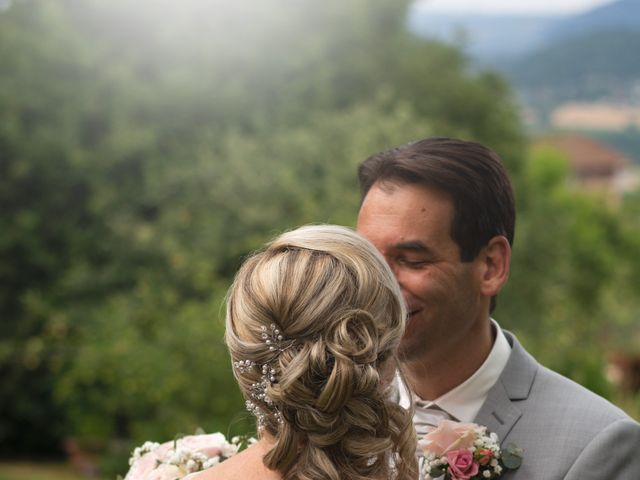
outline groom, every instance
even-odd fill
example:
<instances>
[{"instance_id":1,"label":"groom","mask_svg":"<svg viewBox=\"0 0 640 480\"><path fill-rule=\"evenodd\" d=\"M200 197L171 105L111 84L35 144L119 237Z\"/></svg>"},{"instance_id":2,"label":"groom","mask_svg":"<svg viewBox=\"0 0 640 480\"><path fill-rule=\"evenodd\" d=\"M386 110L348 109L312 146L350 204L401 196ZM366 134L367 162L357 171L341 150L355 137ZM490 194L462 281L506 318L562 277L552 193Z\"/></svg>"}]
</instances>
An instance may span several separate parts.
<instances>
[{"instance_id":1,"label":"groom","mask_svg":"<svg viewBox=\"0 0 640 480\"><path fill-rule=\"evenodd\" d=\"M519 343L513 334L502 330L491 316L498 294L508 279L515 222L514 198L510 181L501 160L493 151L477 143L445 138L430 138L374 155L363 162L358 171L363 199L357 222L357 230L372 242L387 260L401 287L409 315L400 351L413 393L405 392L405 403L412 396L416 407L415 422L419 435L442 418L481 424L499 435L503 447L511 443L524 450L521 468L503 474L508 479L573 480L598 479L640 480L640 426L619 409L586 389L539 364Z\"/></svg>"}]
</instances>

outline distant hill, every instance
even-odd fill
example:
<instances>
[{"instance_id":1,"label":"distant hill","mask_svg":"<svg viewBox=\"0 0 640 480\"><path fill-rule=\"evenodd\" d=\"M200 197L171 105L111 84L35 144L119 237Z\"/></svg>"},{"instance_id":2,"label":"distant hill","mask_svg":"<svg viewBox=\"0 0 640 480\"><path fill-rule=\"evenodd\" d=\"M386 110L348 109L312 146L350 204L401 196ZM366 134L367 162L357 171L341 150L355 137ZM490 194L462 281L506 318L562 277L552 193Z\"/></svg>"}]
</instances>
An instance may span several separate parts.
<instances>
[{"instance_id":1,"label":"distant hill","mask_svg":"<svg viewBox=\"0 0 640 480\"><path fill-rule=\"evenodd\" d=\"M481 63L486 64L494 64L497 60L516 57L532 50L539 46L544 44L547 33L553 24L565 19L564 17L550 16L485 15L461 14L434 14L415 7L408 20L409 29L418 35L427 38L435 38L450 42L458 42L461 38L464 47L469 54Z\"/></svg>"},{"instance_id":2,"label":"distant hill","mask_svg":"<svg viewBox=\"0 0 640 480\"><path fill-rule=\"evenodd\" d=\"M522 99L536 117L544 120L548 113L559 104L570 101L603 102L640 105L640 0L618 0L578 15L544 17L532 16L442 15L429 14L428 10L415 8L409 20L409 27L419 35L451 40L466 35L466 49L480 67L489 67L504 72L511 80ZM465 35L456 32L464 31Z\"/></svg>"},{"instance_id":3,"label":"distant hill","mask_svg":"<svg viewBox=\"0 0 640 480\"><path fill-rule=\"evenodd\" d=\"M503 69L519 89L531 92L537 90L543 91L550 101L555 102L580 99L585 100L610 100L629 101L636 85L640 86L640 63L638 55L640 48L640 28L634 30L624 29L591 31L556 42L525 55L504 65Z\"/></svg>"},{"instance_id":4,"label":"distant hill","mask_svg":"<svg viewBox=\"0 0 640 480\"><path fill-rule=\"evenodd\" d=\"M596 8L585 13L573 16L560 20L549 26L545 35L547 44L598 31L621 29L626 30L635 30L640 29L640 0L619 0L619 1Z\"/></svg>"},{"instance_id":5,"label":"distant hill","mask_svg":"<svg viewBox=\"0 0 640 480\"><path fill-rule=\"evenodd\" d=\"M433 13L418 3L410 12L407 25L411 31L422 37L436 38L447 41L458 41L462 36L468 53L480 63L493 65L497 62L516 58L569 39L598 31L622 29L627 30L640 30L640 0L619 0L581 14L573 15L495 15L473 14L447 14Z\"/></svg>"},{"instance_id":6,"label":"distant hill","mask_svg":"<svg viewBox=\"0 0 640 480\"><path fill-rule=\"evenodd\" d=\"M526 102L543 111L566 101L594 101L621 104L640 104L640 0L621 0L557 22L550 27L543 46L503 63L500 67L512 81Z\"/></svg>"}]
</instances>

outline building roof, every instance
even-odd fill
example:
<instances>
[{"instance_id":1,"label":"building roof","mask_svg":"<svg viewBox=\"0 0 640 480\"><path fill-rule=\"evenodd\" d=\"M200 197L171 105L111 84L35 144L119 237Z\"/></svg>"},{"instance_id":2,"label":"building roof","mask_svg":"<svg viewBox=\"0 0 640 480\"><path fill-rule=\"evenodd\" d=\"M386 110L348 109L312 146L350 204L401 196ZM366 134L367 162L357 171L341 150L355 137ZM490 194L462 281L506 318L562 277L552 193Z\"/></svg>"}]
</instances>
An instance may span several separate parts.
<instances>
[{"instance_id":1,"label":"building roof","mask_svg":"<svg viewBox=\"0 0 640 480\"><path fill-rule=\"evenodd\" d=\"M611 173L629 166L632 162L626 155L601 142L586 136L577 134L563 134L543 138L537 143L541 144L554 146L566 154L572 170L579 175L603 173L601 174Z\"/></svg>"}]
</instances>

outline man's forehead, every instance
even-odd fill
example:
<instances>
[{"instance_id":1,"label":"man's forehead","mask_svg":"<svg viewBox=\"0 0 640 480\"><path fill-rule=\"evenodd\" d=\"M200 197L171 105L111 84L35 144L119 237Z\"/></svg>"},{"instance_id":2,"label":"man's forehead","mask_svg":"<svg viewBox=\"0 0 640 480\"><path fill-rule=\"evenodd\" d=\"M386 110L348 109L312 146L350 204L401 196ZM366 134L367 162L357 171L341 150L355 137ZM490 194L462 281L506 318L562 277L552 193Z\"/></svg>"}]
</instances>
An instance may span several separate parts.
<instances>
[{"instance_id":1,"label":"man's forehead","mask_svg":"<svg viewBox=\"0 0 640 480\"><path fill-rule=\"evenodd\" d=\"M426 252L435 251L451 241L451 229L454 213L454 207L448 195L419 185L396 183L392 185L382 185L374 184L365 198L358 215L357 230L376 245L383 253L388 253L392 250L396 252Z\"/></svg>"},{"instance_id":2,"label":"man's forehead","mask_svg":"<svg viewBox=\"0 0 640 480\"><path fill-rule=\"evenodd\" d=\"M454 217L455 209L451 196L438 190L430 189L421 185L411 184L381 184L375 183L364 198L358 214L358 223L362 220L378 222L382 221L385 216L389 217L389 221L401 221L415 226L419 224L437 222L441 228L445 222L448 230Z\"/></svg>"}]
</instances>

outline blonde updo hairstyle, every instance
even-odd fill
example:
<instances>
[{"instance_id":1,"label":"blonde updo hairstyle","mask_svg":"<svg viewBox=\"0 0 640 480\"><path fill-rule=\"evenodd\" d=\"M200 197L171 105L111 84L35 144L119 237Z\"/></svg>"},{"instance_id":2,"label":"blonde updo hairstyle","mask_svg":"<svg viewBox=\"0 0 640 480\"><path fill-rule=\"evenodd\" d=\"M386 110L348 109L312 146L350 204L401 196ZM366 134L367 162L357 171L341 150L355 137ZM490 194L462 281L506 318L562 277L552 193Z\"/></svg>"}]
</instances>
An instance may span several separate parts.
<instances>
[{"instance_id":1,"label":"blonde updo hairstyle","mask_svg":"<svg viewBox=\"0 0 640 480\"><path fill-rule=\"evenodd\" d=\"M387 264L370 243L348 228L324 225L302 227L279 236L262 251L249 258L240 269L227 296L226 340L233 362L251 362L258 367L233 370L244 397L252 402L262 418L261 426L275 441L273 448L265 455L264 462L268 468L280 472L285 480L343 480L408 479L416 477L416 440L410 414L390 398L391 378L397 365L396 350L404 329L405 310L399 289ZM271 365L277 373L264 389L269 401L257 400L252 393L261 380L261 365ZM271 350L262 335L275 324L283 338L281 350Z\"/></svg>"}]
</instances>

